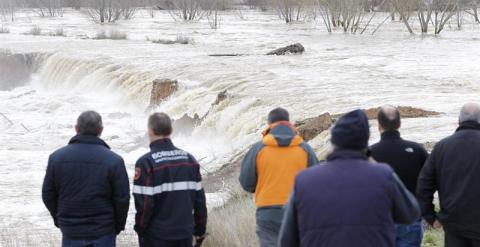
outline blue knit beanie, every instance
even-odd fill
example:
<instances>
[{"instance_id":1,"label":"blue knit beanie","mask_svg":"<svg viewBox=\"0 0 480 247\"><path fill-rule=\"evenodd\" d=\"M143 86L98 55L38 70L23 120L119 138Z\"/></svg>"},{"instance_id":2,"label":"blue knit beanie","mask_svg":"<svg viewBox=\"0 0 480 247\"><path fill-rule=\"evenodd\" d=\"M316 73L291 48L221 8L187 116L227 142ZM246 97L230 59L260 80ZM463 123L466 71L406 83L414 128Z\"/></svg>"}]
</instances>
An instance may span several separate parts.
<instances>
[{"instance_id":1,"label":"blue knit beanie","mask_svg":"<svg viewBox=\"0 0 480 247\"><path fill-rule=\"evenodd\" d=\"M370 135L369 124L368 119L366 113L362 110L356 110L346 114L339 119L337 121L331 131L331 140L332 144L341 149L354 150L365 150L368 146L368 142Z\"/></svg>"}]
</instances>

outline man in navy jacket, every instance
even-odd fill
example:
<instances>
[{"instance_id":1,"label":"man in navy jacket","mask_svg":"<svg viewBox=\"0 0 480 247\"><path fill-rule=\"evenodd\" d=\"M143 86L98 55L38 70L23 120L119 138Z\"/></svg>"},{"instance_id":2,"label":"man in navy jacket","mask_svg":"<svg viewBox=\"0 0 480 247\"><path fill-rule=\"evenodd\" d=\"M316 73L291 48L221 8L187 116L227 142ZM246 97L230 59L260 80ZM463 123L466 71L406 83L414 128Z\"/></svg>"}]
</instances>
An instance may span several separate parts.
<instances>
[{"instance_id":1,"label":"man in navy jacket","mask_svg":"<svg viewBox=\"0 0 480 247\"><path fill-rule=\"evenodd\" d=\"M155 113L150 116L148 123L148 129L151 151L140 158L136 164L133 191L137 213L136 214L135 230L138 234L141 247L191 247L194 235L199 246L205 237L207 218L206 198L201 182L200 166L192 155L174 146L170 138L172 131L172 125L170 117L163 113Z\"/></svg>"},{"instance_id":2,"label":"man in navy jacket","mask_svg":"<svg viewBox=\"0 0 480 247\"><path fill-rule=\"evenodd\" d=\"M107 144L99 138L103 130L101 115L93 111L86 111L79 116L75 127L77 135L70 140L69 144L53 153L49 158L47 170L43 185L42 194L43 201L50 212L56 226L60 228L63 234L62 246L69 247L95 246L100 247L115 247L116 237L125 227L128 212L130 195L128 178L123 159L111 151Z\"/></svg>"},{"instance_id":3,"label":"man in navy jacket","mask_svg":"<svg viewBox=\"0 0 480 247\"><path fill-rule=\"evenodd\" d=\"M294 247L298 246L309 247L352 247L395 247L395 223L412 224L420 215L419 206L414 196L408 191L389 166L385 164L374 164L369 162L366 153L369 136L369 126L367 117L364 111L358 110L346 114L339 119L331 131L332 135L331 141L334 146L334 151L329 155L326 163L308 169L300 173L296 179L293 192L286 210L280 237L280 247Z\"/></svg>"}]
</instances>

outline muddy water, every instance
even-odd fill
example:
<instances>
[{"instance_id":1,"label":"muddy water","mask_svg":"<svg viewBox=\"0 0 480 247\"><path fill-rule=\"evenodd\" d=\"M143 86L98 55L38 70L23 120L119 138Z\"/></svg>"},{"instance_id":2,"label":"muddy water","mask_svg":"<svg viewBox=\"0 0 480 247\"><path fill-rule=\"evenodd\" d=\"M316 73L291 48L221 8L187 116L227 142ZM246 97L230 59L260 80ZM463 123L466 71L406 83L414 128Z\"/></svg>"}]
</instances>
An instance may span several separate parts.
<instances>
[{"instance_id":1,"label":"muddy water","mask_svg":"<svg viewBox=\"0 0 480 247\"><path fill-rule=\"evenodd\" d=\"M34 53L46 53L34 71L16 64L2 65L2 69L10 74L0 92L0 178L0 228L29 229L52 229L51 221L40 199L40 190L48 155L54 150L64 145L73 134L73 125L78 114L87 109L97 109L105 118L105 132L103 136L116 152L125 157L129 172L133 169L134 160L146 151L145 122L151 81L156 78L178 79L181 84L180 90L157 109L168 113L177 118L186 113L203 115L209 112L205 121L188 136L178 132L174 139L178 146L194 153L203 165L205 173L212 172L226 164L258 138L264 125L265 115L273 106L284 106L291 110L293 119L315 116L327 111L336 113L359 107L372 107L384 104L409 105L446 113L441 116L427 119L413 119L404 121L404 136L421 142L434 141L454 131L457 110L463 102L478 100L480 85L480 59L477 55L480 51L480 32L473 26L461 32L450 32L441 37L413 37L403 34L400 25L389 26L376 36L328 35L311 24L284 25L273 16L247 12L245 21L232 14L225 16L225 25L215 33L202 23L181 24L170 22L166 12L153 20L141 15L137 19L112 27L129 31L131 40L123 41L79 40L76 36L91 35L99 27L86 21L74 13L66 13L66 18L57 20L38 20L45 29L53 29L61 22L67 23L67 38L19 36L30 24L20 17L19 23L10 24L13 34L1 36L0 47L17 54ZM260 54L293 42L301 42L308 50L301 56L266 57ZM194 38L195 44L167 46L149 43L143 40L146 35L173 38L179 34ZM230 97L219 105L212 107L218 93L225 90L229 92ZM212 53L244 53L248 56L219 58L206 56ZM219 194L210 194L210 204L219 203ZM312 140L320 150L321 140ZM379 135L373 134L372 143Z\"/></svg>"}]
</instances>

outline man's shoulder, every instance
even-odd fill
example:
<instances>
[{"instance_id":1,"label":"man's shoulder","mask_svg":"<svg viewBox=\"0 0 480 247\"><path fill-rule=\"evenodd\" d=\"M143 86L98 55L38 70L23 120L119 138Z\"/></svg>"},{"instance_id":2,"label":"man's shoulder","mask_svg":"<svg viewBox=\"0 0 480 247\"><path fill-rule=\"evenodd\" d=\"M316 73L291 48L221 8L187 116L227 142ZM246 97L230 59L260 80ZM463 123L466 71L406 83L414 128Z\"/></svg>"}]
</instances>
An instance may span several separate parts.
<instances>
[{"instance_id":1,"label":"man's shoulder","mask_svg":"<svg viewBox=\"0 0 480 247\"><path fill-rule=\"evenodd\" d=\"M50 161L56 161L57 159L61 159L62 157L66 157L72 151L72 147L71 145L67 145L60 148L59 148L52 153L50 155Z\"/></svg>"},{"instance_id":2,"label":"man's shoulder","mask_svg":"<svg viewBox=\"0 0 480 247\"><path fill-rule=\"evenodd\" d=\"M381 147L382 147L382 143L380 141L372 145L370 145L369 150L373 152L377 150Z\"/></svg>"},{"instance_id":3,"label":"man's shoulder","mask_svg":"<svg viewBox=\"0 0 480 247\"><path fill-rule=\"evenodd\" d=\"M404 149L408 152L420 151L425 152L426 150L424 145L420 143L414 141L408 140L402 140L403 146L407 149Z\"/></svg>"},{"instance_id":4,"label":"man's shoulder","mask_svg":"<svg viewBox=\"0 0 480 247\"><path fill-rule=\"evenodd\" d=\"M255 143L251 146L250 150L253 151L258 151L262 149L264 146L265 148L265 143L264 145L263 141L259 141Z\"/></svg>"}]
</instances>

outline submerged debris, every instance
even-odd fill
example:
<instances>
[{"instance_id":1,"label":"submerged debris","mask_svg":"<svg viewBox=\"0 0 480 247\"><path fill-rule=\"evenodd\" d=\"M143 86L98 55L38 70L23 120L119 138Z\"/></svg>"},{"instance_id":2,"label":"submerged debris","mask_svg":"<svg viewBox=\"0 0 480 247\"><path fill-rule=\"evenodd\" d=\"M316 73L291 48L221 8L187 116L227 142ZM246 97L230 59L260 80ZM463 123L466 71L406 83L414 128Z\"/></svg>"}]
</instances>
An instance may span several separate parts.
<instances>
[{"instance_id":1,"label":"submerged debris","mask_svg":"<svg viewBox=\"0 0 480 247\"><path fill-rule=\"evenodd\" d=\"M152 82L152 88L149 108L151 108L159 105L159 104L165 100L178 90L178 81L176 80L164 79L157 79Z\"/></svg>"},{"instance_id":2,"label":"submerged debris","mask_svg":"<svg viewBox=\"0 0 480 247\"><path fill-rule=\"evenodd\" d=\"M420 118L440 115L443 113L432 111L426 110L409 106L397 106L398 109L402 118ZM378 108L374 108L364 109L367 114L369 120L371 120L376 119L379 111L380 107L376 107ZM332 116L336 119L340 117L345 114L336 114Z\"/></svg>"},{"instance_id":3,"label":"submerged debris","mask_svg":"<svg viewBox=\"0 0 480 247\"><path fill-rule=\"evenodd\" d=\"M313 139L324 131L328 130L332 125L333 125L334 121L329 113L325 113L321 115L316 117L306 119L301 121L297 121L294 126L296 126L298 131L305 141L309 141Z\"/></svg>"},{"instance_id":4,"label":"submerged debris","mask_svg":"<svg viewBox=\"0 0 480 247\"><path fill-rule=\"evenodd\" d=\"M304 46L303 45L299 43L294 43L296 44L291 45L281 48L277 49L266 54L267 55L278 55L295 54L300 54L304 52L305 50Z\"/></svg>"}]
</instances>

